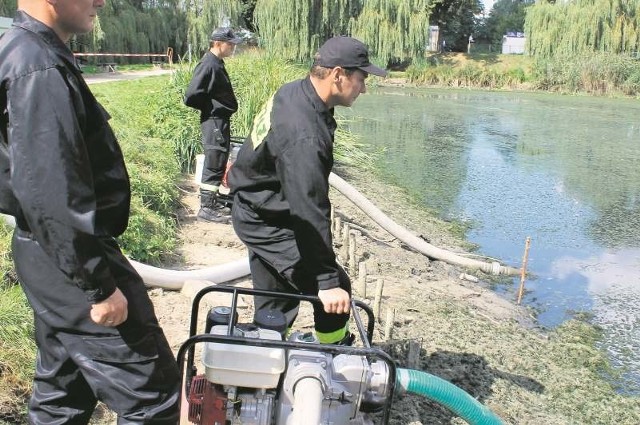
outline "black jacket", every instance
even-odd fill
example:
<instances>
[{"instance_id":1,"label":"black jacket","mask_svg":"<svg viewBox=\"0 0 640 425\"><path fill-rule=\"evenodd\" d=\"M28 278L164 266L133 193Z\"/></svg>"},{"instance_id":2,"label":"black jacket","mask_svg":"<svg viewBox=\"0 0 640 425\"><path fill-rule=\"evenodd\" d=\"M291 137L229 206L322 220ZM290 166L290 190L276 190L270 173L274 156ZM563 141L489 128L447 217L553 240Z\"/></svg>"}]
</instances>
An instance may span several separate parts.
<instances>
[{"instance_id":1,"label":"black jacket","mask_svg":"<svg viewBox=\"0 0 640 425\"><path fill-rule=\"evenodd\" d=\"M3 117L0 124L0 210L15 216L19 227L32 233L33 237L61 271L86 292L89 301L100 301L112 294L116 286L105 253L102 239L120 236L127 227L130 202L129 180L120 148L108 123L109 116L94 98L75 64L74 56L52 30L22 11L17 11L12 28L0 37L0 109Z\"/></svg>"},{"instance_id":2,"label":"black jacket","mask_svg":"<svg viewBox=\"0 0 640 425\"><path fill-rule=\"evenodd\" d=\"M255 212L266 221L281 223L294 232L303 261L314 269L309 271L316 275L319 290L339 287L338 270L332 243L328 178L333 166L333 145L336 122L333 116L333 109L328 109L318 96L308 77L285 85L270 99L254 121L251 135L243 145L229 174L229 184L238 201Z\"/></svg>"},{"instance_id":3,"label":"black jacket","mask_svg":"<svg viewBox=\"0 0 640 425\"><path fill-rule=\"evenodd\" d=\"M238 105L229 76L224 65L224 61L216 56L209 50L205 54L195 68L192 78L186 91L184 101L185 105L197 109L201 111L201 122L214 117L221 118L230 118L232 114L237 111Z\"/></svg>"}]
</instances>

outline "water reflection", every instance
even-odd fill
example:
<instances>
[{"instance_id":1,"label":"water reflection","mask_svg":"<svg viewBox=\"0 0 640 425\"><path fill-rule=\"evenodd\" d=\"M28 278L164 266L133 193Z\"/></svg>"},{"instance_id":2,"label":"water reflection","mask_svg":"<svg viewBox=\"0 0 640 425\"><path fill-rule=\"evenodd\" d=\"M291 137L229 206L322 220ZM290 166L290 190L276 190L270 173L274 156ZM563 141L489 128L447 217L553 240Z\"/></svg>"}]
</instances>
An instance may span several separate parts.
<instances>
[{"instance_id":1,"label":"water reflection","mask_svg":"<svg viewBox=\"0 0 640 425\"><path fill-rule=\"evenodd\" d=\"M555 96L534 94L394 89L364 95L346 115L362 118L349 123L349 128L377 148L384 148L380 166L391 181L406 188L443 216L473 223L467 238L478 245L482 253L519 267L526 237L532 237L529 266L538 279L528 282L526 302L540 309L540 323L554 327L576 311L589 311L606 332L606 343L617 362L631 367L640 391L640 349L630 341L639 341L636 307L640 302L637 253L640 248L640 173L636 170L640 159L640 126L636 123L639 110L637 101ZM632 328L614 319L620 317L635 323Z\"/></svg>"},{"instance_id":2,"label":"water reflection","mask_svg":"<svg viewBox=\"0 0 640 425\"><path fill-rule=\"evenodd\" d=\"M627 370L626 376L631 383L638 383L637 373L640 369L640 312L637 305L640 298L640 249L625 249L620 251L605 250L599 256L583 259L571 257L561 257L554 261L552 268L552 274L560 283L576 281L576 276L586 283L587 290L593 301L594 320L603 327L605 338L603 343L611 355L616 365Z\"/></svg>"}]
</instances>

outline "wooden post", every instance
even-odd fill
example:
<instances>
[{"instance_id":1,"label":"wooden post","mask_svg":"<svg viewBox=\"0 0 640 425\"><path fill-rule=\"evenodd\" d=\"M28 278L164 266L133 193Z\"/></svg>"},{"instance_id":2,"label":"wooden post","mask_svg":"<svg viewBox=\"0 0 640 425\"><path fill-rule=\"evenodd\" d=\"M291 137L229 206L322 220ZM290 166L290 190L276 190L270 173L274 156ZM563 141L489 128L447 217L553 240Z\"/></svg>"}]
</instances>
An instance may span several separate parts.
<instances>
[{"instance_id":1,"label":"wooden post","mask_svg":"<svg viewBox=\"0 0 640 425\"><path fill-rule=\"evenodd\" d=\"M517 304L520 305L524 290L525 279L526 275L526 271L528 259L528 255L530 246L530 237L527 237L526 239L524 255L523 256L521 272L520 277L520 284L517 299Z\"/></svg>"},{"instance_id":2,"label":"wooden post","mask_svg":"<svg viewBox=\"0 0 640 425\"><path fill-rule=\"evenodd\" d=\"M348 266L349 244L349 232L350 228L348 223L344 223L341 236L342 242L342 246L340 251L340 255L343 263Z\"/></svg>"},{"instance_id":3,"label":"wooden post","mask_svg":"<svg viewBox=\"0 0 640 425\"><path fill-rule=\"evenodd\" d=\"M342 225L340 216L336 216L334 219L334 227L333 236L336 240L340 238L341 234Z\"/></svg>"},{"instance_id":4,"label":"wooden post","mask_svg":"<svg viewBox=\"0 0 640 425\"><path fill-rule=\"evenodd\" d=\"M349 231L349 246L348 255L349 255L348 264L351 277L355 277L357 272L357 264L358 262L356 256L356 231Z\"/></svg>"},{"instance_id":5,"label":"wooden post","mask_svg":"<svg viewBox=\"0 0 640 425\"><path fill-rule=\"evenodd\" d=\"M384 281L382 278L378 278L376 284L376 291L374 301L373 309L375 317L380 321L380 312L382 296L383 293Z\"/></svg>"},{"instance_id":6,"label":"wooden post","mask_svg":"<svg viewBox=\"0 0 640 425\"><path fill-rule=\"evenodd\" d=\"M362 299L366 299L367 293L366 289L367 269L366 261L361 261L359 264L359 268L357 284L357 291Z\"/></svg>"},{"instance_id":7,"label":"wooden post","mask_svg":"<svg viewBox=\"0 0 640 425\"><path fill-rule=\"evenodd\" d=\"M395 309L389 308L387 308L384 333L385 340L390 340L392 336L392 333L395 315Z\"/></svg>"},{"instance_id":8,"label":"wooden post","mask_svg":"<svg viewBox=\"0 0 640 425\"><path fill-rule=\"evenodd\" d=\"M421 348L420 344L417 341L411 340L409 342L407 356L407 369L413 369L420 370L421 368L420 354Z\"/></svg>"}]
</instances>

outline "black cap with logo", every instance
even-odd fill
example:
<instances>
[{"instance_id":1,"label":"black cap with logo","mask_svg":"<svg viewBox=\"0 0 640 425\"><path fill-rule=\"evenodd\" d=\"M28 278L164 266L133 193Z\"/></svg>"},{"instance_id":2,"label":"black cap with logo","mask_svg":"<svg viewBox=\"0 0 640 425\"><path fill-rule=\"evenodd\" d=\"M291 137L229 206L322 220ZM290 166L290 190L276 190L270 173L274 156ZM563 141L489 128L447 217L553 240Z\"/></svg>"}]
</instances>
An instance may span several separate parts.
<instances>
[{"instance_id":1,"label":"black cap with logo","mask_svg":"<svg viewBox=\"0 0 640 425\"><path fill-rule=\"evenodd\" d=\"M210 37L210 41L220 41L227 42L235 44L239 44L243 41L242 38L236 36L233 31L229 28L225 27L216 28L212 33Z\"/></svg>"},{"instance_id":2,"label":"black cap with logo","mask_svg":"<svg viewBox=\"0 0 640 425\"><path fill-rule=\"evenodd\" d=\"M369 53L367 47L361 42L355 38L344 36L337 36L327 40L319 49L314 64L320 66L330 68L338 67L349 68L357 68L370 74L378 76L385 77L388 73L383 69L374 65L369 61Z\"/></svg>"}]
</instances>

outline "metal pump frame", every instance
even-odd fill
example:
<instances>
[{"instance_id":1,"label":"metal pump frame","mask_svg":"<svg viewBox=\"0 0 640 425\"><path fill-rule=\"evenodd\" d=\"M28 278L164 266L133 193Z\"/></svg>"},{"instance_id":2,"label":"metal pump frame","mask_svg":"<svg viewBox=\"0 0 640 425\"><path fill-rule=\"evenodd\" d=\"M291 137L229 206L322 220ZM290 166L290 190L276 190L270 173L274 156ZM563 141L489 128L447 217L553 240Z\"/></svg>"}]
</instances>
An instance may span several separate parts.
<instances>
[{"instance_id":1,"label":"metal pump frame","mask_svg":"<svg viewBox=\"0 0 640 425\"><path fill-rule=\"evenodd\" d=\"M194 364L194 349L196 343L210 342L270 348L292 349L328 353L334 355L342 354L364 356L370 359L381 359L388 365L389 374L387 385L389 394L383 407L381 424L386 425L389 420L392 401L395 393L396 381L396 365L392 358L382 350L371 347L375 323L375 319L372 309L366 304L359 300L351 299L351 310L363 347L344 346L328 344L317 344L249 338L241 336L233 336L234 330L237 324L235 318L237 310L238 295L264 296L287 299L293 299L313 303L322 303L318 297L299 294L292 294L245 288L240 288L222 285L217 285L204 288L197 293L193 299L190 322L189 337L180 347L177 354L177 359L181 379L185 378L185 356L186 358L186 376L184 389L185 397L189 396L192 377L197 375L197 369ZM227 335L197 334L198 314L200 302L205 295L212 292L232 293L232 299L230 319ZM360 315L360 310L364 310L368 318L366 330ZM182 397L180 397L178 408L180 408Z\"/></svg>"}]
</instances>

